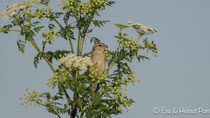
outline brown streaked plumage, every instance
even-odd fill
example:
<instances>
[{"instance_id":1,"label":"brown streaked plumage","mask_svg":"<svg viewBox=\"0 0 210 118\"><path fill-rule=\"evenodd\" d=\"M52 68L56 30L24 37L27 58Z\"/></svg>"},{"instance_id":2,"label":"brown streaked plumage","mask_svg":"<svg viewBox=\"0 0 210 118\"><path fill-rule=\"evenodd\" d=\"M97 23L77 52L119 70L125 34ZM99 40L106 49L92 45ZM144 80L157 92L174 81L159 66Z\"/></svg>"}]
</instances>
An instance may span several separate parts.
<instances>
[{"instance_id":1,"label":"brown streaked plumage","mask_svg":"<svg viewBox=\"0 0 210 118\"><path fill-rule=\"evenodd\" d=\"M91 59L94 64L96 64L96 69L99 71L96 71L96 73L101 74L104 72L105 68L105 59L104 50L109 47L103 43L97 43L97 45L96 43L92 49L91 58ZM93 82L92 87L92 91L96 90L95 89L95 82Z\"/></svg>"}]
</instances>

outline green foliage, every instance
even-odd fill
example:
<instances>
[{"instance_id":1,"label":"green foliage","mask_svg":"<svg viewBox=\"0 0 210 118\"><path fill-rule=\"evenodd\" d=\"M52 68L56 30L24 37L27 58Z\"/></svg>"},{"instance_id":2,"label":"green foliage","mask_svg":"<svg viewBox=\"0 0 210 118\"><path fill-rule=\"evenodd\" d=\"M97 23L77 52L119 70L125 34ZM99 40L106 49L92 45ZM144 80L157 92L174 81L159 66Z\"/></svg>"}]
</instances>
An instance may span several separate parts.
<instances>
[{"instance_id":1,"label":"green foliage","mask_svg":"<svg viewBox=\"0 0 210 118\"><path fill-rule=\"evenodd\" d=\"M93 37L90 39L90 43L94 42L94 44L99 43L100 43L100 39L96 38L98 37Z\"/></svg>"},{"instance_id":2,"label":"green foliage","mask_svg":"<svg viewBox=\"0 0 210 118\"><path fill-rule=\"evenodd\" d=\"M62 57L65 56L70 53L70 51L64 50L57 50L54 52L50 51L42 53L42 54L46 56L48 60L52 63L53 59L58 60ZM39 64L39 61L43 58L41 54L39 52L34 58L34 65L37 69L37 64Z\"/></svg>"},{"instance_id":3,"label":"green foliage","mask_svg":"<svg viewBox=\"0 0 210 118\"><path fill-rule=\"evenodd\" d=\"M95 20L93 22L94 25L100 28L103 26L105 26L103 25L110 21L107 20L103 21Z\"/></svg>"},{"instance_id":4,"label":"green foliage","mask_svg":"<svg viewBox=\"0 0 210 118\"><path fill-rule=\"evenodd\" d=\"M27 42L20 40L19 41L18 39L17 44L19 51L22 51L20 52L24 53L25 47L25 43Z\"/></svg>"},{"instance_id":5,"label":"green foliage","mask_svg":"<svg viewBox=\"0 0 210 118\"><path fill-rule=\"evenodd\" d=\"M111 116L121 114L126 109L134 102L126 93L127 89L126 86L136 84L135 73L130 66L134 59L136 59L140 62L142 60L149 59L148 57L142 54L142 51L152 52L156 57L157 49L155 41L150 41L148 38L142 39L142 36L148 34L153 34L158 31L153 28L140 24L129 22L126 24L114 23L119 29L119 31L115 37L117 41L117 46L114 51L108 50L105 51L105 58L108 66L103 74L97 74L90 58L90 53L82 54L83 42L88 39L86 35L93 32L96 27L100 28L106 24L109 20L96 20L94 16L100 16L100 11L104 10L107 6L112 6L115 2L111 0L91 0L87 1L75 0L64 0L58 5L62 11L57 12L49 6L50 0L33 0L28 2L24 1L7 7L4 11L0 13L3 17L3 20L8 20L9 16L12 22L0 28L0 32L8 34L11 30L20 33L20 38L17 42L18 50L24 53L26 42L31 43L38 53L34 58L34 64L35 68L43 58L47 63L54 74L48 80L46 86L55 90L54 95L50 92L39 93L34 89L31 93L27 88L25 94L19 99L24 101L22 104L26 109L31 105L35 106L40 105L46 108L47 111L61 118L61 114L65 114L74 117L74 116L92 118L111 118ZM58 50L54 51L48 50L48 45L55 46L55 40L61 40L63 39L67 40L71 50ZM137 33L138 37L130 36L123 29L133 29ZM90 37L90 43L98 43L101 41L96 37ZM59 66L55 69L52 65L54 60L60 62ZM92 91L91 87L94 81L96 85L96 90ZM47 24L43 24L43 20L51 21ZM39 47L36 42L41 41L41 46ZM77 41L77 46L72 44L73 41ZM91 25L93 29L89 29ZM77 50L74 52L75 46Z\"/></svg>"}]
</instances>

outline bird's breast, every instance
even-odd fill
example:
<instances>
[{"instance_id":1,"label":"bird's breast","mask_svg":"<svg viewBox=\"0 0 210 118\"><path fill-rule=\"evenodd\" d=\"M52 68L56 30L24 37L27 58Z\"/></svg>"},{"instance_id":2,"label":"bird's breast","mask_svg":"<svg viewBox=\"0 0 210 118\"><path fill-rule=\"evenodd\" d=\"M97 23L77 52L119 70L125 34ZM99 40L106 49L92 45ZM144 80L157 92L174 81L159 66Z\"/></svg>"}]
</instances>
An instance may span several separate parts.
<instances>
[{"instance_id":1,"label":"bird's breast","mask_svg":"<svg viewBox=\"0 0 210 118\"><path fill-rule=\"evenodd\" d=\"M92 62L95 64L97 64L97 69L100 71L98 72L103 72L105 68L105 57L103 53L93 53L91 56Z\"/></svg>"}]
</instances>

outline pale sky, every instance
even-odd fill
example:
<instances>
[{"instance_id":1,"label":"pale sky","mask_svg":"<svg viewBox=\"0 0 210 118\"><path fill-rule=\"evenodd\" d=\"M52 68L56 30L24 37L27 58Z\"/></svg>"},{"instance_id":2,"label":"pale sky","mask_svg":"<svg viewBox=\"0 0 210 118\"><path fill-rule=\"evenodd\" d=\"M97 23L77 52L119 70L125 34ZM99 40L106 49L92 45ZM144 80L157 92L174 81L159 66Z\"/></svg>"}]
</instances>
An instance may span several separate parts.
<instances>
[{"instance_id":1,"label":"pale sky","mask_svg":"<svg viewBox=\"0 0 210 118\"><path fill-rule=\"evenodd\" d=\"M138 22L148 26L154 27L158 30L157 34L149 36L148 37L156 41L159 49L157 56L156 58L149 53L150 60L139 63L136 61L131 65L136 71L136 78L142 80L141 84L134 87L132 85L128 87L128 95L136 101L130 108L130 113L126 112L118 116L113 116L113 118L209 118L210 114L197 114L193 115L189 114L185 115L181 114L174 115L164 114L154 114L153 110L155 107L162 108L164 107L168 109L185 107L191 109L196 109L199 107L206 109L210 109L210 84L210 79L209 75L210 71L210 37L209 33L210 21L210 0L116 0L117 4L110 8L107 8L99 19L106 19L112 21L101 29L97 29L92 35L98 37L109 46L110 50L116 48L115 39L113 36L117 34L117 29L113 24L116 22L125 23L128 21ZM18 35L17 33L10 33L9 35L1 34L0 41L0 105L0 118L55 118L57 117L50 114L42 107L30 107L27 111L22 107L18 98L22 96L25 88L36 88L37 90L45 92L50 90L45 85L52 73L47 64L43 61L40 62L37 70L33 65L33 57L37 54L32 45L28 43L24 54L18 51L16 43ZM0 10L3 10L8 5L21 0L0 0ZM69 49L69 47L62 41L56 45L58 49L62 48ZM90 51L92 45L90 46L87 40L85 50ZM8 22L0 20L0 26L2 26Z\"/></svg>"}]
</instances>

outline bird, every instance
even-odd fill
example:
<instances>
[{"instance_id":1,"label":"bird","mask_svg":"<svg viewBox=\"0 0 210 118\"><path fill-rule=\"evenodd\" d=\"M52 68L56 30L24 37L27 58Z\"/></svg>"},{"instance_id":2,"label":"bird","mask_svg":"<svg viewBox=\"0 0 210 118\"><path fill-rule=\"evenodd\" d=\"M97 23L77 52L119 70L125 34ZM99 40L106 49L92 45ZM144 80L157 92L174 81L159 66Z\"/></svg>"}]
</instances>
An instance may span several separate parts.
<instances>
[{"instance_id":1,"label":"bird","mask_svg":"<svg viewBox=\"0 0 210 118\"><path fill-rule=\"evenodd\" d=\"M104 50L108 48L108 46L103 43L97 43L93 46L91 54L91 59L93 63L95 66L94 73L99 74L97 75L103 74L103 73L105 69L106 64L105 59ZM95 81L93 81L91 90L94 91L95 89L95 85L96 87Z\"/></svg>"}]
</instances>

